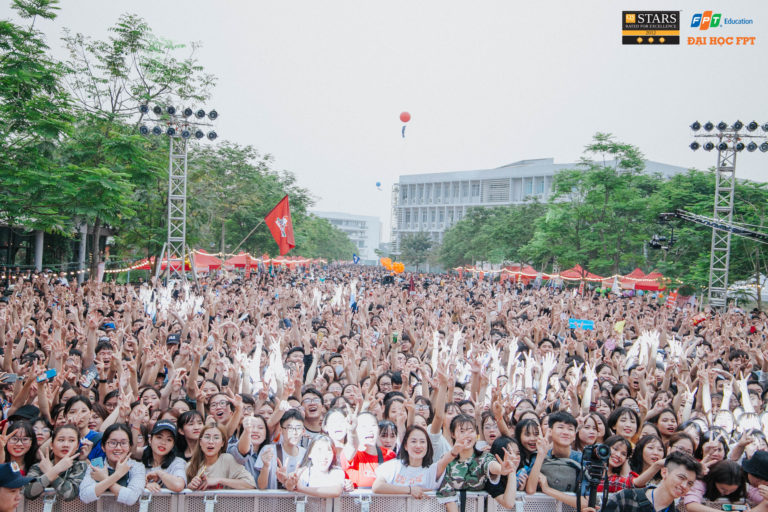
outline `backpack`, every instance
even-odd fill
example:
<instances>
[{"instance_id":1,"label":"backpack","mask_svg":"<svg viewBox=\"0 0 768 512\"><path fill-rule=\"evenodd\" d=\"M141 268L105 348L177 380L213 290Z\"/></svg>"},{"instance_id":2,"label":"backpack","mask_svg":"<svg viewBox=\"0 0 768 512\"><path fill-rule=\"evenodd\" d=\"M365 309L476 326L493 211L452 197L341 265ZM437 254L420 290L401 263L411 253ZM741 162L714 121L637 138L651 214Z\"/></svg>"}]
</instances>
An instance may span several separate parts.
<instances>
[{"instance_id":1,"label":"backpack","mask_svg":"<svg viewBox=\"0 0 768 512\"><path fill-rule=\"evenodd\" d=\"M579 463L569 458L563 458L547 457L544 461L541 468L541 473L545 476L550 487L563 492L575 492L578 478L581 472L581 468Z\"/></svg>"}]
</instances>

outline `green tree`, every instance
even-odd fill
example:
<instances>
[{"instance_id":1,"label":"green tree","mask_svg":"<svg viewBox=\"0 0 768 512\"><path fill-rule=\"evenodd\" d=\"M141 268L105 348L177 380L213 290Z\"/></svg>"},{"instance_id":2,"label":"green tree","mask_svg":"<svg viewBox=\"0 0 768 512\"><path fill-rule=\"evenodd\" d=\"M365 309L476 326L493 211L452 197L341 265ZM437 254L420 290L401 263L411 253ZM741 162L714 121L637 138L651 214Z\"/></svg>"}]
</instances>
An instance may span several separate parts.
<instances>
[{"instance_id":1,"label":"green tree","mask_svg":"<svg viewBox=\"0 0 768 512\"><path fill-rule=\"evenodd\" d=\"M410 233L403 236L400 243L401 253L400 257L402 258L403 262L415 265L418 269L420 265L427 261L430 250L433 244L432 240L429 234L424 232Z\"/></svg>"},{"instance_id":2,"label":"green tree","mask_svg":"<svg viewBox=\"0 0 768 512\"><path fill-rule=\"evenodd\" d=\"M622 268L633 267L644 263L643 246L650 237L649 227L653 220L657 198L654 194L662 182L661 176L644 174L644 163L639 149L628 144L616 142L610 134L598 133L587 147L579 169L563 171L555 176L552 199L545 215L538 220L533 238L521 251L522 256L543 265L555 259L564 267L579 263L597 273L611 274L620 272Z\"/></svg>"},{"instance_id":3,"label":"green tree","mask_svg":"<svg viewBox=\"0 0 768 512\"><path fill-rule=\"evenodd\" d=\"M129 242L147 241L147 253L160 252L157 243L164 238L167 198L161 184L167 184L167 145L132 136L144 118L138 107L143 103L177 104L203 100L208 97L215 81L211 75L205 73L195 56L197 45L192 45L189 54L183 57L178 56L187 47L157 38L144 20L136 15L124 14L110 30L110 36L105 40L95 40L84 35L66 32L64 42L69 53L67 79L80 121L76 126L82 130L73 150L68 151L70 164L90 169L112 170L115 174L104 181L105 185L120 179L123 173L128 173L129 197L136 207L125 209L122 213L138 212L138 222L133 223L124 215L116 228L122 230L121 240ZM123 155L142 154L138 165L112 159L104 149L119 146ZM106 219L98 215L99 210L86 208L87 212L74 212L89 221L94 227L103 225ZM112 207L116 209L126 206L130 201L120 198ZM100 258L98 250L94 250L92 268L96 267ZM98 240L99 230L94 229L94 248Z\"/></svg>"},{"instance_id":4,"label":"green tree","mask_svg":"<svg viewBox=\"0 0 768 512\"><path fill-rule=\"evenodd\" d=\"M66 134L71 119L69 97L61 84L65 68L51 57L44 36L35 26L38 20L53 20L56 16L57 4L56 0L14 0L12 7L18 16L29 25L21 26L9 20L0 20L0 184L0 216L12 225L21 223L28 227L66 231L65 218L60 209L63 203L60 193L62 186L56 171L57 165L51 156L59 139Z\"/></svg>"},{"instance_id":5,"label":"green tree","mask_svg":"<svg viewBox=\"0 0 768 512\"><path fill-rule=\"evenodd\" d=\"M330 260L351 260L356 249L354 244L344 232L335 227L326 219L319 218L313 215L301 215L296 219L294 228L296 243L295 253L301 256L315 258L324 258Z\"/></svg>"}]
</instances>

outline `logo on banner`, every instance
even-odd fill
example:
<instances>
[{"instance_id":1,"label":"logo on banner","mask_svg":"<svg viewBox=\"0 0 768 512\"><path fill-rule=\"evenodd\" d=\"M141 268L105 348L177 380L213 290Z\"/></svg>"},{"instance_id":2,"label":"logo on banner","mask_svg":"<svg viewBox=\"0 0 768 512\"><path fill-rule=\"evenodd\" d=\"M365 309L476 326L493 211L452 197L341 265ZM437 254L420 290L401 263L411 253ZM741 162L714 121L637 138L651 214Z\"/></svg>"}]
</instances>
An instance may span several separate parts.
<instances>
[{"instance_id":1,"label":"logo on banner","mask_svg":"<svg viewBox=\"0 0 768 512\"><path fill-rule=\"evenodd\" d=\"M275 222L278 227L280 231L281 237L284 238L287 236L286 231L286 227L288 223L287 219L284 217L279 217L277 218L276 218Z\"/></svg>"},{"instance_id":2,"label":"logo on banner","mask_svg":"<svg viewBox=\"0 0 768 512\"><path fill-rule=\"evenodd\" d=\"M622 45L678 45L680 33L680 11L622 11Z\"/></svg>"}]
</instances>

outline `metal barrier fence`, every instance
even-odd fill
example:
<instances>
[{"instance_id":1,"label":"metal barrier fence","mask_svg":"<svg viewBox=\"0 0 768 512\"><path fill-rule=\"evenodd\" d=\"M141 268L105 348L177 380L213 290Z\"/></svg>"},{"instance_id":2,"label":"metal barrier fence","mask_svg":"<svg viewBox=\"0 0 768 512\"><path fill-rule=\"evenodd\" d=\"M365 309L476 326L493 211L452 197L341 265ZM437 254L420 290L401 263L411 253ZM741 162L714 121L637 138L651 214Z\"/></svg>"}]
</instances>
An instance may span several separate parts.
<instances>
[{"instance_id":1,"label":"metal barrier fence","mask_svg":"<svg viewBox=\"0 0 768 512\"><path fill-rule=\"evenodd\" d=\"M300 494L283 491L224 491L145 494L136 505L128 506L117 503L114 495L104 495L94 503L85 504L76 499L67 503L57 498L54 492L46 492L39 499L22 501L17 511L22 512L387 512L393 510L400 512L443 512L446 508L434 499L433 492L421 500L403 496L374 494L369 491L357 491L344 494L338 498L315 498ZM543 494L527 495L519 491L516 512L575 512L571 508ZM485 493L467 493L466 512L505 512L509 511Z\"/></svg>"}]
</instances>

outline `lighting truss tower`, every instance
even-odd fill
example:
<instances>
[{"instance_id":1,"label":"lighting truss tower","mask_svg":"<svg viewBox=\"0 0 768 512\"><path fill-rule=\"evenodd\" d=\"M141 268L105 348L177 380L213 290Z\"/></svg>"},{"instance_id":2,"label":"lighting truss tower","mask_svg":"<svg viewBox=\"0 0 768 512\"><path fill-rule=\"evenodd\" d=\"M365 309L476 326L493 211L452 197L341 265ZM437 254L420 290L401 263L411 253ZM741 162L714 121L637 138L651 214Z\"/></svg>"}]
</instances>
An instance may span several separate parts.
<instances>
[{"instance_id":1,"label":"lighting truss tower","mask_svg":"<svg viewBox=\"0 0 768 512\"><path fill-rule=\"evenodd\" d=\"M185 264L188 260L193 276L197 281L192 252L186 243L187 154L189 138L202 139L206 137L213 142L217 137L216 132L212 130L205 134L201 128L212 124L201 121L206 117L205 111L201 109L195 112L189 107L179 113L174 106L165 107L156 106L151 110L157 118L148 120L157 123L151 130L145 125L141 125L140 134L166 135L169 140L169 170L167 224L167 238L160 255L160 260L156 268L156 276L160 275L163 261L167 260L165 275L167 282L174 280L186 281ZM218 118L218 112L212 109L206 116L212 121ZM139 107L140 113L144 115L150 112L148 105L144 104Z\"/></svg>"},{"instance_id":2,"label":"lighting truss tower","mask_svg":"<svg viewBox=\"0 0 768 512\"><path fill-rule=\"evenodd\" d=\"M703 147L707 152L717 148L718 154L717 160L713 220L717 224L728 226L732 225L734 203L736 154L745 149L751 153L759 148L762 153L768 152L768 142L765 141L768 130L768 123L762 125L762 134L753 134L760 126L754 121L745 126L738 120L730 126L722 121L715 126L711 121L702 125L697 120L691 126L696 138L710 139L702 145L695 141L689 145L693 151ZM727 305L728 279L731 243L731 231L712 227L708 297L710 306L723 311ZM754 139L764 139L759 147ZM743 139L750 139L749 143L745 145ZM703 128L705 132L699 132Z\"/></svg>"}]
</instances>

